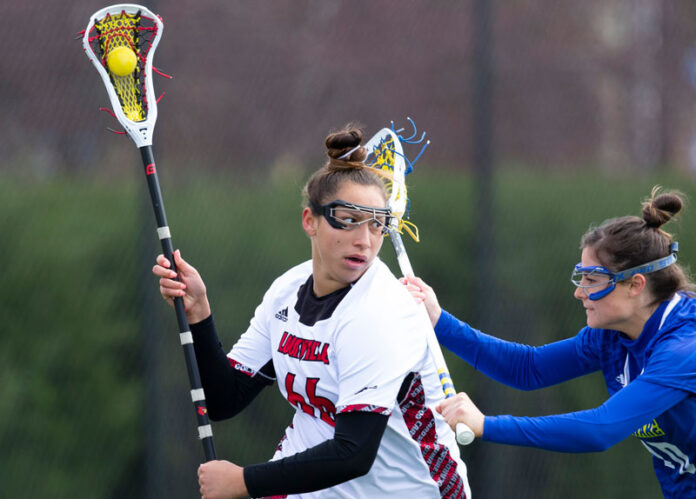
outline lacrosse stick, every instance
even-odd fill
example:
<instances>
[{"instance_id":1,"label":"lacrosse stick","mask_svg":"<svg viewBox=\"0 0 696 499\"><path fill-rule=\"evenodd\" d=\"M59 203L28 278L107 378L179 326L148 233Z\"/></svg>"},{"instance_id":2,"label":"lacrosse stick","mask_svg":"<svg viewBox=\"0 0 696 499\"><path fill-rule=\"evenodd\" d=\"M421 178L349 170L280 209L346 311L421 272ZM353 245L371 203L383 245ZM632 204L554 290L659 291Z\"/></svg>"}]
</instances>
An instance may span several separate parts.
<instances>
[{"instance_id":1,"label":"lacrosse stick","mask_svg":"<svg viewBox=\"0 0 696 499\"><path fill-rule=\"evenodd\" d=\"M154 96L152 77L154 52L161 37L163 26L161 19L143 6L132 4L118 4L101 9L92 16L83 36L83 47L88 57L98 71L106 87L115 117L140 150L157 225L157 232L165 256L171 264L171 269L176 271L170 231L168 226L152 149L152 136L157 116L157 102ZM191 388L190 393L196 413L199 437L203 445L206 461L216 459L211 430L192 339L182 299L178 297L173 300ZM109 58L115 49L129 56L125 61L113 63Z\"/></svg>"},{"instance_id":2,"label":"lacrosse stick","mask_svg":"<svg viewBox=\"0 0 696 499\"><path fill-rule=\"evenodd\" d=\"M386 183L389 196L388 204L393 216L388 232L393 245L401 272L405 276L415 276L400 233L405 230L415 241L419 240L417 227L403 218L407 216L408 202L405 175L412 170L412 165L421 155L429 143L426 143L417 157L412 162L407 160L403 152L402 142L411 143L422 143L425 133L418 139L415 125L409 117L408 119L413 127L413 133L409 138L398 135L404 129L394 130L393 122L391 128L383 128L365 144L368 154L364 164L388 173L390 180ZM427 345L438 372L441 385L446 398L454 396L456 392L443 355L434 331L431 327L426 330ZM474 439L474 433L465 423L457 423L455 431L457 442L462 445L469 445ZM421 312L427 316L426 304L421 304Z\"/></svg>"}]
</instances>

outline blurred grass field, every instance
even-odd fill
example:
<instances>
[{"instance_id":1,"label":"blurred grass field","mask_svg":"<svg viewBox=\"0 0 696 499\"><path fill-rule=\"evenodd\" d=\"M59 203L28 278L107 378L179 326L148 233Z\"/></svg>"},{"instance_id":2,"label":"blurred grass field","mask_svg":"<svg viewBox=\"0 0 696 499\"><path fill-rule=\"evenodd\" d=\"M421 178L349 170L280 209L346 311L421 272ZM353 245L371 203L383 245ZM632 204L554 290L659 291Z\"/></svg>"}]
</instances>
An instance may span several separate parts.
<instances>
[{"instance_id":1,"label":"blurred grass field","mask_svg":"<svg viewBox=\"0 0 696 499\"><path fill-rule=\"evenodd\" d=\"M169 497L188 497L196 491L195 464L202 459L173 312L159 299L156 281L149 272L159 248L148 198L141 180L55 178L39 181L9 175L0 182L0 260L4 263L0 276L0 370L4 382L0 386L0 497L12 497L142 497L151 486L148 470L155 466L165 478ZM411 220L421 229L421 243L404 238L415 271L436 289L442 306L465 320L475 314L479 298L472 293L474 282L483 280L495 300L490 319L494 334L510 340L539 344L571 336L583 326L584 316L568 280L572 266L579 260L579 238L589 226L614 216L640 213L640 202L656 183L684 191L693 201L696 190L693 180L675 174L627 179L602 177L590 169L575 174L533 173L511 170L499 173L494 180L493 275L480 275L472 255L477 214L473 179L469 175L423 168L410 178ZM205 278L224 347L229 348L244 329L271 281L287 268L309 257L309 244L300 226L300 191L305 177L296 173L272 179L239 179L198 174L191 180L162 176L163 194L174 243ZM492 467L500 480L513 479L527 486L517 497L654 497L660 494L647 451L631 439L604 453L577 456L483 444L464 449L474 494L487 498L483 469ZM446 352L456 386L485 401L484 412L535 415L594 407L607 396L599 374L534 393L520 393L489 381ZM245 464L270 458L292 411L272 387L234 421L213 424L218 455ZM680 241L680 262L696 262L693 206L688 206L680 220L665 227ZM380 256L397 270L389 243Z\"/></svg>"}]
</instances>

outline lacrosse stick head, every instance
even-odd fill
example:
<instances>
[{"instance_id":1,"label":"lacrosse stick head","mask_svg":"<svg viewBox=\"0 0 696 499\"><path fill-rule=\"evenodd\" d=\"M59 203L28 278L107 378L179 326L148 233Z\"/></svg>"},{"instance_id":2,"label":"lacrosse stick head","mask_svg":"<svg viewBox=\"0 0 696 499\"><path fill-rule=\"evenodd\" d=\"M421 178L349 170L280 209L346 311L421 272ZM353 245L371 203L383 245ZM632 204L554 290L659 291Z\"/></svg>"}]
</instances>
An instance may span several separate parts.
<instances>
[{"instance_id":1,"label":"lacrosse stick head","mask_svg":"<svg viewBox=\"0 0 696 499\"><path fill-rule=\"evenodd\" d=\"M388 197L388 205L393 216L391 220L391 229L401 233L405 230L415 241L419 241L418 228L412 223L407 220L409 204L405 179L406 175L412 171L412 162L408 161L404 154L402 142L413 143L420 143L424 137L414 142L412 137L405 139L393 126L389 128L384 128L379 131L365 144L368 154L365 160L365 165L379 170L388 179L386 183ZM427 142L421 153L427 145Z\"/></svg>"},{"instance_id":2,"label":"lacrosse stick head","mask_svg":"<svg viewBox=\"0 0 696 499\"><path fill-rule=\"evenodd\" d=\"M99 73L106 87L114 113L119 122L138 147L152 145L152 134L157 115L157 107L152 78L152 62L155 50L162 34L163 24L160 18L144 7L136 4L117 4L102 9L93 14L83 36L83 47L87 55ZM107 63L107 58L110 52L118 47L126 47L136 54L136 65L132 72L123 76L119 76L111 71Z\"/></svg>"}]
</instances>

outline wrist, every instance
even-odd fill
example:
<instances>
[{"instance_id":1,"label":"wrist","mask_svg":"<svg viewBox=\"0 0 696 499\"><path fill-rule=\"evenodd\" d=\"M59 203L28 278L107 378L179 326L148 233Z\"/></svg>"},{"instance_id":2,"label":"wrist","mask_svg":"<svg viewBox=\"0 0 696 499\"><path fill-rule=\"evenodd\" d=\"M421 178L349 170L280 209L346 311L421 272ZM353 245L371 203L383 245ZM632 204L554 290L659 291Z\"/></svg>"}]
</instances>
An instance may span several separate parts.
<instances>
[{"instance_id":1,"label":"wrist","mask_svg":"<svg viewBox=\"0 0 696 499\"><path fill-rule=\"evenodd\" d=\"M193 306L186 310L187 319L190 324L194 324L202 321L207 318L211 315L211 309L209 304L206 299L204 303L198 304Z\"/></svg>"},{"instance_id":2,"label":"wrist","mask_svg":"<svg viewBox=\"0 0 696 499\"><path fill-rule=\"evenodd\" d=\"M474 431L475 433L478 437L482 437L484 433L485 429L485 419L486 419L485 415L481 415L481 417L478 426Z\"/></svg>"},{"instance_id":3,"label":"wrist","mask_svg":"<svg viewBox=\"0 0 696 499\"><path fill-rule=\"evenodd\" d=\"M250 495L248 491L248 489L246 485L246 479L244 473L245 468L243 467L239 467L237 471L239 483L240 483L241 488L240 492L242 497L246 497Z\"/></svg>"},{"instance_id":4,"label":"wrist","mask_svg":"<svg viewBox=\"0 0 696 499\"><path fill-rule=\"evenodd\" d=\"M434 328L436 326L441 316L442 312L442 308L438 305L435 305L430 311L430 316L431 322Z\"/></svg>"}]
</instances>

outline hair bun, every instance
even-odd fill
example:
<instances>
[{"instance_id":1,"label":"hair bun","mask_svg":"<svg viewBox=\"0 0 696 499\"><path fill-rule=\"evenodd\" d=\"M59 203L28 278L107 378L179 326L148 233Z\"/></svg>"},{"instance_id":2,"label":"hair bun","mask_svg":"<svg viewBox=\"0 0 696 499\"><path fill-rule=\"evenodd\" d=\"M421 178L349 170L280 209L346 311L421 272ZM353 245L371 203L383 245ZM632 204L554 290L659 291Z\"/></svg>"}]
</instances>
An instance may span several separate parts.
<instances>
[{"instance_id":1,"label":"hair bun","mask_svg":"<svg viewBox=\"0 0 696 499\"><path fill-rule=\"evenodd\" d=\"M659 187L655 187L652 192L650 198L643 203L642 212L642 217L648 227L653 228L659 228L673 218L682 208L684 203L679 193L675 192L667 192L658 195Z\"/></svg>"},{"instance_id":2,"label":"hair bun","mask_svg":"<svg viewBox=\"0 0 696 499\"><path fill-rule=\"evenodd\" d=\"M362 163L367 155L366 151L363 147L359 147L362 141L363 135L362 131L356 127L349 126L342 130L328 135L325 142L327 149L327 153L331 160L337 160L343 156L350 152L350 155L340 160L348 163Z\"/></svg>"}]
</instances>

